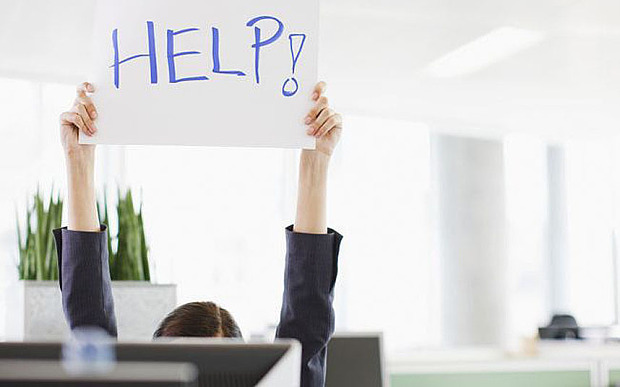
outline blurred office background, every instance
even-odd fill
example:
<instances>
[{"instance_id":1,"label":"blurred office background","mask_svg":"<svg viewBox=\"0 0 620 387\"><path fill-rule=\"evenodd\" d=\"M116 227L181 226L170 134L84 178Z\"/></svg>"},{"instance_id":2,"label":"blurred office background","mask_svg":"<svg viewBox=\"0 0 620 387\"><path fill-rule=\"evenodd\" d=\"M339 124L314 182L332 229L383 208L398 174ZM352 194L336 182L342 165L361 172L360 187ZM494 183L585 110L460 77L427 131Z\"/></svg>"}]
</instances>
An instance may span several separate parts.
<instances>
[{"instance_id":1,"label":"blurred office background","mask_svg":"<svg viewBox=\"0 0 620 387\"><path fill-rule=\"evenodd\" d=\"M475 0L461 1L409 0L330 0L321 3L320 76L328 82L331 102L345 117L345 136L332 164L329 197L329 225L344 234L336 299L338 330L383 331L389 360L420 349L450 346L508 346L524 337L531 337L557 312L571 313L584 326L608 326L619 322L617 231L620 226L620 43L620 2L613 0ZM143 197L146 228L156 283L178 283L178 303L199 299L215 300L233 312L246 335L262 332L277 323L281 297L284 250L284 228L294 220L297 154L290 150L99 146L98 151L98 185L132 187ZM64 167L56 117L73 102L74 85L86 78L93 2L81 0L1 0L0 27L0 286L3 294L17 278L16 211L22 215L28 199L37 188L64 190ZM0 312L10 314L2 297ZM4 317L0 321L0 338L4 336Z\"/></svg>"}]
</instances>

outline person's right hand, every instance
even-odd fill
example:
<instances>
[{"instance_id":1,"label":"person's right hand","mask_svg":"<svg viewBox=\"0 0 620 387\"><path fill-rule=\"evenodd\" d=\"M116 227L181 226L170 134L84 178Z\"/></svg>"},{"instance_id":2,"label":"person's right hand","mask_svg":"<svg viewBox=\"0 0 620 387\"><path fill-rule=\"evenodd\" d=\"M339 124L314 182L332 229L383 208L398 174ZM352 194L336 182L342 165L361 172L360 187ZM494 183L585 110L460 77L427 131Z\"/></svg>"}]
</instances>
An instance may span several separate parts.
<instances>
[{"instance_id":1,"label":"person's right hand","mask_svg":"<svg viewBox=\"0 0 620 387\"><path fill-rule=\"evenodd\" d=\"M69 111L65 112L60 115L60 134L61 140L66 156L71 158L76 157L85 161L91 161L94 157L94 145L84 144L79 144L78 139L78 135L80 131L87 136L92 136L97 130L94 122L97 117L97 111L88 93L92 93L96 90L90 83L84 82L77 87L77 94L72 107Z\"/></svg>"}]
</instances>

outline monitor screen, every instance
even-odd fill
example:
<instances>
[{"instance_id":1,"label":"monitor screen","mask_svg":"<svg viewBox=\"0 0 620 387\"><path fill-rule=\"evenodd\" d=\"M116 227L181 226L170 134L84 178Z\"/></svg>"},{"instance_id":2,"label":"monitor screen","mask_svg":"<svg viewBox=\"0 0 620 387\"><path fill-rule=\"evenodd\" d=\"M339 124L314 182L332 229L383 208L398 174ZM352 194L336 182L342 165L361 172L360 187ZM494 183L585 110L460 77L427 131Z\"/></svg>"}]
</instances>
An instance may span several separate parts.
<instances>
[{"instance_id":1,"label":"monitor screen","mask_svg":"<svg viewBox=\"0 0 620 387\"><path fill-rule=\"evenodd\" d=\"M23 387L81 386L98 387L119 387L123 386L138 387L144 386L159 387L192 387L197 386L197 371L195 366L189 363L137 362L118 362L104 372L96 372L75 374L67 371L61 362L57 360L0 360L0 386Z\"/></svg>"},{"instance_id":2,"label":"monitor screen","mask_svg":"<svg viewBox=\"0 0 620 387\"><path fill-rule=\"evenodd\" d=\"M286 340L280 340L273 343L244 343L237 340L224 339L178 338L158 340L153 342L134 343L124 342L115 343L116 357L119 362L131 361L154 362L185 362L194 364L199 372L199 386L220 387L234 386L239 387L254 387L291 349L299 350L298 342ZM6 342L0 344L0 359L59 360L62 356L62 343Z\"/></svg>"},{"instance_id":3,"label":"monitor screen","mask_svg":"<svg viewBox=\"0 0 620 387\"><path fill-rule=\"evenodd\" d=\"M335 335L328 344L326 380L326 387L383 387L383 382L384 374L383 369L381 337L379 334L369 335L371 334L346 334L344 335Z\"/></svg>"}]
</instances>

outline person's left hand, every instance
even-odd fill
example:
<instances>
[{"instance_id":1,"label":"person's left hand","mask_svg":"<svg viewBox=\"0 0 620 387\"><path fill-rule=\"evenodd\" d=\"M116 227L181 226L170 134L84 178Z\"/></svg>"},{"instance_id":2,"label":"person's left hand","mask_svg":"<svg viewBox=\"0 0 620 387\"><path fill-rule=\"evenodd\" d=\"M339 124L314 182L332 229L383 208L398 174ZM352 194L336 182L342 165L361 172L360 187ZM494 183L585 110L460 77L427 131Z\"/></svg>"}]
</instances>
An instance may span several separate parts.
<instances>
[{"instance_id":1,"label":"person's left hand","mask_svg":"<svg viewBox=\"0 0 620 387\"><path fill-rule=\"evenodd\" d=\"M342 116L329 107L328 100L325 94L326 85L325 82L319 82L315 87L313 93L312 98L316 103L305 118L305 123L307 126L307 134L316 137L316 147L314 152L318 152L327 156L331 156L340 139L342 131Z\"/></svg>"}]
</instances>

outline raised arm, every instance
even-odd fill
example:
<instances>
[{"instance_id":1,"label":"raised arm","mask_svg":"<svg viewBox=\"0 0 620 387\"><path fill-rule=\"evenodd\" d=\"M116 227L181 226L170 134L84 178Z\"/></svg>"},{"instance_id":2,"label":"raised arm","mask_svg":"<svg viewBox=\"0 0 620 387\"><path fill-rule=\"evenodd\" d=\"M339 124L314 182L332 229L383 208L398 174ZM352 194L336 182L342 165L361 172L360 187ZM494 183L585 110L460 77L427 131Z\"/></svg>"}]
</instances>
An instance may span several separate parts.
<instances>
[{"instance_id":1,"label":"raised arm","mask_svg":"<svg viewBox=\"0 0 620 387\"><path fill-rule=\"evenodd\" d=\"M73 231L96 232L101 231L97 213L94 176L95 158L95 145L79 145L78 140L78 134L80 130L87 135L92 135L97 131L94 121L98 115L91 99L87 96L86 92L94 92L92 85L85 83L78 87L75 101L71 110L61 114L61 140L65 153L67 179L68 223L68 229Z\"/></svg>"},{"instance_id":2,"label":"raised arm","mask_svg":"<svg viewBox=\"0 0 620 387\"><path fill-rule=\"evenodd\" d=\"M294 231L303 233L322 234L327 233L326 207L327 173L330 159L341 135L342 129L342 120L340 115L336 113L329 107L327 98L324 94L326 85L323 81L315 86L313 97L315 105L304 119L307 126L307 134L316 137L316 150L303 150L300 159L299 179L297 209Z\"/></svg>"},{"instance_id":3,"label":"raised arm","mask_svg":"<svg viewBox=\"0 0 620 387\"><path fill-rule=\"evenodd\" d=\"M295 224L287 229L287 250L283 301L277 337L298 339L302 345L302 372L301 379L303 387L323 387L325 378L326 347L334 330L333 292L337 273L337 264L341 235L327 227L326 216L326 201L327 175L330 158L341 136L342 126L341 117L329 107L327 98L324 96L325 84L321 82L316 86L313 97L315 105L306 118L308 134L317 137L317 145L315 150L302 150L300 163L297 212Z\"/></svg>"},{"instance_id":4,"label":"raised arm","mask_svg":"<svg viewBox=\"0 0 620 387\"><path fill-rule=\"evenodd\" d=\"M88 94L95 91L92 85L85 83L77 87L77 95L71 110L60 114L60 135L65 154L67 181L68 227L54 231L59 261L59 276L64 312L71 329L86 326L95 326L105 329L111 336L116 336L117 332L111 289L108 258L106 228L99 224L97 212L94 177L95 155L95 145L79 145L78 138L79 131L89 136L94 134L97 130L94 122L97 117L96 109Z\"/></svg>"}]
</instances>

